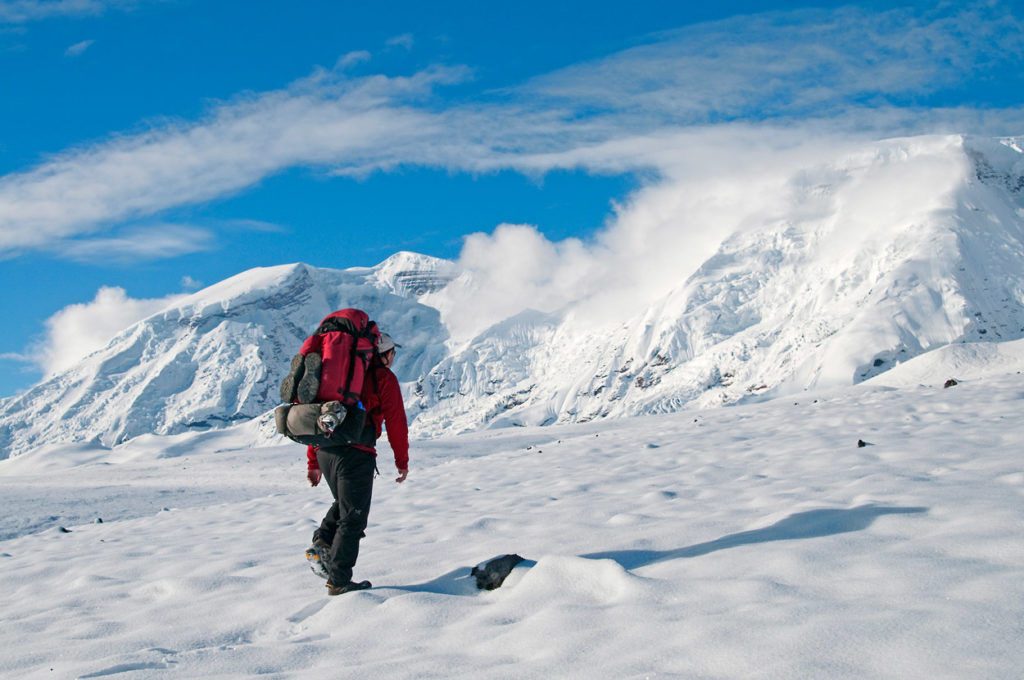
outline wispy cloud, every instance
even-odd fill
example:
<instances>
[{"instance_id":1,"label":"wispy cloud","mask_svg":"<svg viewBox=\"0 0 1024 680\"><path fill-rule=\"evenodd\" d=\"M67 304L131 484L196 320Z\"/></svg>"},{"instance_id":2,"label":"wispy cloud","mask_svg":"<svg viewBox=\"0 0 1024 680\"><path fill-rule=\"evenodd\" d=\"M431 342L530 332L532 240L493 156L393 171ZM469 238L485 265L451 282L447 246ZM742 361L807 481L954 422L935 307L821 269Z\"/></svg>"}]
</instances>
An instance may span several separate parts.
<instances>
[{"instance_id":1,"label":"wispy cloud","mask_svg":"<svg viewBox=\"0 0 1024 680\"><path fill-rule=\"evenodd\" d=\"M370 61L373 58L370 52L363 50L349 52L339 58L335 67L339 71L347 69L358 64Z\"/></svg>"},{"instance_id":2,"label":"wispy cloud","mask_svg":"<svg viewBox=\"0 0 1024 680\"><path fill-rule=\"evenodd\" d=\"M109 9L127 10L148 3L166 2L170 0L0 0L0 25L23 24L56 17L72 17L99 16Z\"/></svg>"},{"instance_id":3,"label":"wispy cloud","mask_svg":"<svg viewBox=\"0 0 1024 680\"><path fill-rule=\"evenodd\" d=\"M223 221L219 223L225 229L240 231L251 231L267 233L282 233L286 231L286 228L279 224L274 223L261 220L243 219L232 219Z\"/></svg>"},{"instance_id":4,"label":"wispy cloud","mask_svg":"<svg viewBox=\"0 0 1024 680\"><path fill-rule=\"evenodd\" d=\"M877 13L855 8L766 13L693 26L655 36L651 42L591 63L577 65L534 79L524 90L561 101L574 108L629 113L638 118L653 118L659 123L699 124L737 119L754 120L783 116L831 116L854 107L900 105L912 97L955 85L994 63L1024 64L1024 23L994 3L974 4L950 14L903 9Z\"/></svg>"},{"instance_id":5,"label":"wispy cloud","mask_svg":"<svg viewBox=\"0 0 1024 680\"><path fill-rule=\"evenodd\" d=\"M222 106L201 123L171 125L139 135L114 138L86 148L72 150L32 170L0 178L0 252L51 246L55 241L100 231L107 224L140 218L173 206L197 203L235 192L281 169L297 165L324 165L355 173L404 161L402 149L420 149L418 155L427 155L426 143L445 129L442 117L401 104L403 98L420 96L434 85L462 77L460 70L438 69L406 78L390 79L381 77L339 82L320 74L285 91L273 92ZM393 155L380 152L393 148Z\"/></svg>"},{"instance_id":6,"label":"wispy cloud","mask_svg":"<svg viewBox=\"0 0 1024 680\"><path fill-rule=\"evenodd\" d=\"M386 41L386 47L395 47L404 49L408 51L412 49L415 43L415 40L413 35L409 33L405 33L391 38Z\"/></svg>"},{"instance_id":7,"label":"wispy cloud","mask_svg":"<svg viewBox=\"0 0 1024 680\"><path fill-rule=\"evenodd\" d=\"M0 24L20 24L60 16L73 16L96 15L100 14L106 9L107 3L97 0L0 0Z\"/></svg>"},{"instance_id":8,"label":"wispy cloud","mask_svg":"<svg viewBox=\"0 0 1024 680\"><path fill-rule=\"evenodd\" d=\"M191 253L212 250L215 246L215 235L206 229L172 224L160 224L134 227L112 236L75 238L58 241L54 249L56 254L66 259L83 262L130 263L160 259L167 259Z\"/></svg>"},{"instance_id":9,"label":"wispy cloud","mask_svg":"<svg viewBox=\"0 0 1024 680\"><path fill-rule=\"evenodd\" d=\"M816 135L867 129L891 135L960 126L965 131L1023 119L1019 108L1004 112L963 107L928 111L906 104L920 94L956 86L992 66L1020 65L1024 27L1011 15L988 3L946 13L901 11L874 13L852 9L746 16L658 35L642 46L534 79L519 88L477 96L471 103L447 101L437 93L448 84L468 82L469 68L435 67L407 77L346 78L341 68L365 59L363 53L346 54L334 71L320 70L282 90L246 96L214 108L200 121L162 124L143 134L118 136L59 155L34 168L0 177L0 255L55 247L67 257L88 258L105 252L148 257L181 253L197 235L184 232L159 247L134 246L105 232L123 223L139 222L172 207L201 203L244 190L268 176L299 165L337 174L356 175L413 164L476 172L508 168L537 173L567 166L612 173L650 167L675 176L685 172L690 149L707 147L707 140L729 140L732 129L769 124L764 130L744 137L784 149ZM715 154L703 153L702 161L715 163Z\"/></svg>"},{"instance_id":10,"label":"wispy cloud","mask_svg":"<svg viewBox=\"0 0 1024 680\"><path fill-rule=\"evenodd\" d=\"M90 39L78 42L68 47L65 52L65 56L72 57L76 57L84 53L95 41Z\"/></svg>"}]
</instances>

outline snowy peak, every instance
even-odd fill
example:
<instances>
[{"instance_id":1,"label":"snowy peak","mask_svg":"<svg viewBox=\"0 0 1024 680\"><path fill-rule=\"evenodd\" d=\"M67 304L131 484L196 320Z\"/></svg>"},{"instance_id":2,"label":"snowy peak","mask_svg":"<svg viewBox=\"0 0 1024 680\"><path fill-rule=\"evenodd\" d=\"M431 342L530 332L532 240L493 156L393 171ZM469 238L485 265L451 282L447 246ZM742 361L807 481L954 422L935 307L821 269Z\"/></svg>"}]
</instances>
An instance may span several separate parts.
<instances>
[{"instance_id":1,"label":"snowy peak","mask_svg":"<svg viewBox=\"0 0 1024 680\"><path fill-rule=\"evenodd\" d=\"M396 294L417 297L442 290L455 277L456 271L454 264L449 261L409 252L398 252L376 267L376 280L393 290Z\"/></svg>"}]
</instances>

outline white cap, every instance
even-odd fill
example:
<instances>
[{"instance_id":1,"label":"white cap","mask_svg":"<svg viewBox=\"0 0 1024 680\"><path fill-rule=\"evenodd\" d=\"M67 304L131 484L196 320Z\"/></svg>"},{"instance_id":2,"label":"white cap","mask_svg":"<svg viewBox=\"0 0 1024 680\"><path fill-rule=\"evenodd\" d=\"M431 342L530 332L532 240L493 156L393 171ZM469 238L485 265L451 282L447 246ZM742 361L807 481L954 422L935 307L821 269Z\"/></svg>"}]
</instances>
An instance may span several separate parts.
<instances>
[{"instance_id":1,"label":"white cap","mask_svg":"<svg viewBox=\"0 0 1024 680\"><path fill-rule=\"evenodd\" d=\"M377 345L377 350L379 354L384 354L393 349L401 347L401 345L395 343L391 336L385 333L381 333Z\"/></svg>"}]
</instances>

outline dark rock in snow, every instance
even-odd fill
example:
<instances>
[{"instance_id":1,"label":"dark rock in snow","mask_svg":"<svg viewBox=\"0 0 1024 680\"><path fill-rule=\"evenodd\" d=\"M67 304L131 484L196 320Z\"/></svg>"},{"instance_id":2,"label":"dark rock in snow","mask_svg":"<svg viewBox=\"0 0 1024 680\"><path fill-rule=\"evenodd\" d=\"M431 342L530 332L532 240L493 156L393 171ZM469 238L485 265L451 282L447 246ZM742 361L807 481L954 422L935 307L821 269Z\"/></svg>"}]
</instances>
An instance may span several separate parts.
<instances>
[{"instance_id":1,"label":"dark rock in snow","mask_svg":"<svg viewBox=\"0 0 1024 680\"><path fill-rule=\"evenodd\" d=\"M524 561L522 557L516 554L507 554L487 561L473 568L471 573L476 579L477 589L493 590L500 587L508 575L515 566Z\"/></svg>"}]
</instances>

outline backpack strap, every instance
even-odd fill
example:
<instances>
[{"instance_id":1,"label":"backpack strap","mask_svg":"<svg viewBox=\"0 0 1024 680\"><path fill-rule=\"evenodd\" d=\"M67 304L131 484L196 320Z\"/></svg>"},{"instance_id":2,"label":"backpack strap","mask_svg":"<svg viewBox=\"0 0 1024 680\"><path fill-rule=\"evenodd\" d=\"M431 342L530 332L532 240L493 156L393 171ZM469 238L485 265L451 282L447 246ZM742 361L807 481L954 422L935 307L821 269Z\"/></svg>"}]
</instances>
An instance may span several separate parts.
<instances>
[{"instance_id":1,"label":"backpack strap","mask_svg":"<svg viewBox=\"0 0 1024 680\"><path fill-rule=\"evenodd\" d=\"M375 366L371 359L371 364L367 370L374 394L378 395L378 403L374 407L366 412L366 416L365 423L360 443L366 446L375 447L377 439L375 426L373 416L382 410L379 398L380 391L376 373L380 366Z\"/></svg>"},{"instance_id":2,"label":"backpack strap","mask_svg":"<svg viewBox=\"0 0 1024 680\"><path fill-rule=\"evenodd\" d=\"M353 330L344 332L350 332L353 336L353 340L349 362L347 379L345 385L351 385L354 375L357 360L365 360L364 375L371 370L372 357L376 350L375 346L368 350L360 350L358 346L361 339L367 339L373 347L374 330L377 328L375 322L371 320L362 331L357 331L352 323L348 322ZM358 402L361 398L361 394L357 394L350 392L347 395L349 399L353 399ZM368 352L370 356L362 357L360 354Z\"/></svg>"},{"instance_id":3,"label":"backpack strap","mask_svg":"<svg viewBox=\"0 0 1024 680\"><path fill-rule=\"evenodd\" d=\"M368 370L370 379L372 385L373 391L379 398L380 391L376 373L379 367L372 364ZM378 404L370 412L380 411L381 406L378 398Z\"/></svg>"}]
</instances>

